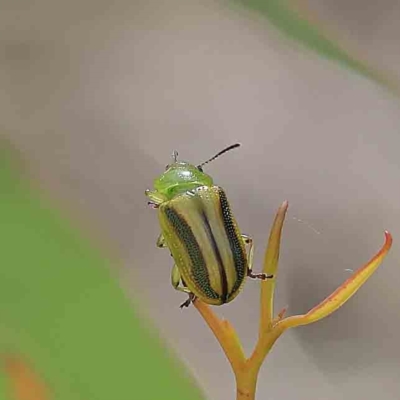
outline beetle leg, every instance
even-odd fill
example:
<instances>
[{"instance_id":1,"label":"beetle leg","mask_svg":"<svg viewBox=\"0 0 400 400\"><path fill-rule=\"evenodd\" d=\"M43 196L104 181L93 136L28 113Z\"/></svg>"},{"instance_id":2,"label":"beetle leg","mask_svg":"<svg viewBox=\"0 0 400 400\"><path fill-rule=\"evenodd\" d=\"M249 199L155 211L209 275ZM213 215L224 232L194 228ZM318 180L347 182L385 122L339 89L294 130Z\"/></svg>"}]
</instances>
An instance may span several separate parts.
<instances>
[{"instance_id":1,"label":"beetle leg","mask_svg":"<svg viewBox=\"0 0 400 400\"><path fill-rule=\"evenodd\" d=\"M190 292L185 286L181 286L179 285L181 281L181 275L179 270L176 264L175 264L172 269L171 276L171 283L173 287L177 290L182 291L186 293L190 293Z\"/></svg>"},{"instance_id":2,"label":"beetle leg","mask_svg":"<svg viewBox=\"0 0 400 400\"><path fill-rule=\"evenodd\" d=\"M264 273L253 273L252 270L254 254L254 250L253 239L247 235L243 234L242 233L242 238L244 242L244 243L249 245L248 258L248 270L247 274L250 278L257 279L266 280L264 279L269 279L273 278L273 275L268 275Z\"/></svg>"},{"instance_id":3,"label":"beetle leg","mask_svg":"<svg viewBox=\"0 0 400 400\"><path fill-rule=\"evenodd\" d=\"M156 243L157 247L161 248L165 248L168 247L166 243L165 244L165 239L162 233L161 233L158 238Z\"/></svg>"},{"instance_id":4,"label":"beetle leg","mask_svg":"<svg viewBox=\"0 0 400 400\"><path fill-rule=\"evenodd\" d=\"M180 305L180 308L189 307L192 302L196 299L196 296L192 293L190 292L188 295L188 299Z\"/></svg>"},{"instance_id":5,"label":"beetle leg","mask_svg":"<svg viewBox=\"0 0 400 400\"><path fill-rule=\"evenodd\" d=\"M168 246L165 241L165 239L162 233L161 233L158 238L156 244L157 247L160 248L168 248ZM170 254L171 256L172 258L172 254Z\"/></svg>"},{"instance_id":6,"label":"beetle leg","mask_svg":"<svg viewBox=\"0 0 400 400\"><path fill-rule=\"evenodd\" d=\"M164 196L161 195L155 191L151 191L147 189L145 192L145 194L149 199L150 200L148 204L153 206L154 208L158 208L159 205L165 201L165 200Z\"/></svg>"},{"instance_id":7,"label":"beetle leg","mask_svg":"<svg viewBox=\"0 0 400 400\"><path fill-rule=\"evenodd\" d=\"M180 308L188 307L195 299L195 295L185 286L180 274L179 270L176 264L173 267L171 275L171 281L172 285L176 290L181 291L188 294L188 298L185 302L180 305ZM182 283L182 285L179 284Z\"/></svg>"},{"instance_id":8,"label":"beetle leg","mask_svg":"<svg viewBox=\"0 0 400 400\"><path fill-rule=\"evenodd\" d=\"M254 249L253 240L250 236L243 234L242 233L242 238L245 244L249 246L248 249L248 271L251 272L252 270L254 253Z\"/></svg>"}]
</instances>

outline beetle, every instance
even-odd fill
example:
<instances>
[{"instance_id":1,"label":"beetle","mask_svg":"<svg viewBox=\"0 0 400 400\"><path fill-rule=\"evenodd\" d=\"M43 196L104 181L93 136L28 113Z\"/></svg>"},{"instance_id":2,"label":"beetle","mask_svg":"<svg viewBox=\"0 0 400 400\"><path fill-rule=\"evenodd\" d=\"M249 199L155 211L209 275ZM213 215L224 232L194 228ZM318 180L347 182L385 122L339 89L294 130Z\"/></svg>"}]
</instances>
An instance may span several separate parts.
<instances>
[{"instance_id":1,"label":"beetle","mask_svg":"<svg viewBox=\"0 0 400 400\"><path fill-rule=\"evenodd\" d=\"M197 298L210 305L220 305L231 302L239 293L243 286L246 276L256 279L268 279L274 276L261 273L256 275L252 271L254 248L252 238L241 233L232 212L224 190L219 186L214 185L212 177L203 172L203 166L229 151L241 145L237 143L227 147L208 160L196 166L190 163L178 160L178 153L174 150L172 164L166 166L165 172L154 180L154 188L151 192L148 188L145 193L149 200L148 204L157 209L161 232L157 242L157 247L168 248L175 262L171 275L171 283L175 289L186 293L190 296L180 307L187 307Z\"/></svg>"}]
</instances>

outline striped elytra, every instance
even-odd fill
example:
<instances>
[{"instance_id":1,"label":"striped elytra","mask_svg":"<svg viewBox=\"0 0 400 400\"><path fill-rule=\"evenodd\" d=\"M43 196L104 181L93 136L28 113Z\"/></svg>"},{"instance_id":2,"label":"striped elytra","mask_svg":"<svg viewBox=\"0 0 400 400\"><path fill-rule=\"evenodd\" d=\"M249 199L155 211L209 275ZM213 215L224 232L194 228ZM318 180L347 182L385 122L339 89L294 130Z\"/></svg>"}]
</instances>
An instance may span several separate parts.
<instances>
[{"instance_id":1,"label":"striped elytra","mask_svg":"<svg viewBox=\"0 0 400 400\"><path fill-rule=\"evenodd\" d=\"M173 257L182 279L191 293L208 304L219 305L232 301L240 291L248 271L248 261L244 241L233 216L225 193L222 188L215 186L201 186L178 195L167 201L161 203L158 209L161 228L166 244Z\"/></svg>"}]
</instances>

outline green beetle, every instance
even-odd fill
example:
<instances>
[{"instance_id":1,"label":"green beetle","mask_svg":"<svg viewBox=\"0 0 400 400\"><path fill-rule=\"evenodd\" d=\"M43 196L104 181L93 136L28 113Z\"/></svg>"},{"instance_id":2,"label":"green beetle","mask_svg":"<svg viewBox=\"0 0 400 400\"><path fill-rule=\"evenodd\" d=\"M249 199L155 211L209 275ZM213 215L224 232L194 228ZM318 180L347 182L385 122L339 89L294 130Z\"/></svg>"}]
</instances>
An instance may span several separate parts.
<instances>
[{"instance_id":1,"label":"green beetle","mask_svg":"<svg viewBox=\"0 0 400 400\"><path fill-rule=\"evenodd\" d=\"M157 241L157 247L168 247L175 262L171 276L171 281L174 288L186 293L190 296L180 307L187 307L196 297L208 304L219 305L230 302L236 297L243 286L246 276L258 279L274 278L273 276L253 273L252 266L254 249L252 239L248 236L240 233L237 222L233 216L224 189L214 185L211 177L203 172L203 166L228 151L241 145L234 144L217 153L214 157L197 166L177 160L178 152L173 152L173 163L166 166L166 171L154 181L154 191L146 190L145 194L149 199L149 205L158 210L161 233ZM245 251L248 244L248 253Z\"/></svg>"}]
</instances>

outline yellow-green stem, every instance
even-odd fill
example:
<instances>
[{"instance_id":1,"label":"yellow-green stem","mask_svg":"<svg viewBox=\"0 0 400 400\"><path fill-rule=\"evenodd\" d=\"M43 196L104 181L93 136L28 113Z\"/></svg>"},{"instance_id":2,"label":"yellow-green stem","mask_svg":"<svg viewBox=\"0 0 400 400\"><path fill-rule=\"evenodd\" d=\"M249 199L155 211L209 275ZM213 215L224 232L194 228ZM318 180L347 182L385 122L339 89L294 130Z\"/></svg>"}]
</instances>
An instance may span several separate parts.
<instances>
[{"instance_id":1,"label":"yellow-green stem","mask_svg":"<svg viewBox=\"0 0 400 400\"><path fill-rule=\"evenodd\" d=\"M255 400L256 387L257 383L258 371L251 367L247 367L235 372L236 384L236 400Z\"/></svg>"}]
</instances>

